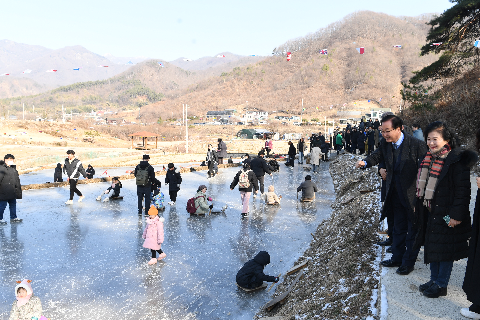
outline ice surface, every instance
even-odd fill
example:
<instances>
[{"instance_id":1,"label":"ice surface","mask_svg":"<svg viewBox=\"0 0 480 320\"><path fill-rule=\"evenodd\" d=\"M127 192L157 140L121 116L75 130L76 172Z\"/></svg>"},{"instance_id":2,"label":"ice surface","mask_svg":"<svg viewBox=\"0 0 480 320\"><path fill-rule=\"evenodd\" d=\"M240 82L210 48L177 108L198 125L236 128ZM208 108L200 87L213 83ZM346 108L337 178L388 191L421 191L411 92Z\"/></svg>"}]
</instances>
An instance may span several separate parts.
<instances>
[{"instance_id":1,"label":"ice surface","mask_svg":"<svg viewBox=\"0 0 480 320\"><path fill-rule=\"evenodd\" d=\"M331 214L330 202L335 199L332 181L326 164L321 164L321 173L313 174L296 165L293 170L281 165L280 173L265 177L266 187L273 182L277 193L283 196L281 206L267 206L258 197L254 201L252 196L249 218L242 219L239 189L232 191L228 188L238 168L222 169L214 179L206 180L207 171L201 171L183 174L183 184L175 207L168 206L162 215L165 219L165 241L162 248L168 256L156 265L147 266L151 251L142 247L142 233L145 226L144 217L138 218L135 180L122 181L123 200L103 203L94 199L110 185L106 183L78 185L86 199L78 204L76 195L72 206L65 205L69 192L67 187L25 191L17 206L19 217L24 219L23 223L0 227L0 319L7 319L14 298L15 280L31 279L35 294L41 298L46 317L55 319L251 319L257 310L271 298L273 292L262 291L253 293L242 292L235 284L235 275L243 264L261 250L269 251L272 263L265 268L265 273L272 275L284 274L292 265L292 260L306 249L318 224ZM190 217L185 210L187 200L192 197L200 184L207 184L207 195L213 197L215 209L229 204L225 214L202 217ZM296 188L310 173L320 190L314 203L299 203L296 198ZM168 202L168 189L162 188Z\"/></svg>"}]
</instances>

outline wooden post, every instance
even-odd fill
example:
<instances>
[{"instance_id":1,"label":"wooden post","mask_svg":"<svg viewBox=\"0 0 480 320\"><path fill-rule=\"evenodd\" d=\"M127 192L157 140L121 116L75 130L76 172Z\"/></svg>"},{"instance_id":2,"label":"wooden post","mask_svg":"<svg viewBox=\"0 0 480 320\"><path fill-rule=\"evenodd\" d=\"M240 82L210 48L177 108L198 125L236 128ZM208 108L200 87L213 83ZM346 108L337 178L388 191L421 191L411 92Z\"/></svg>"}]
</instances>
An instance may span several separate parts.
<instances>
[{"instance_id":1,"label":"wooden post","mask_svg":"<svg viewBox=\"0 0 480 320\"><path fill-rule=\"evenodd\" d=\"M155 139L156 137L156 149L158 149L157 142L158 144L158 138L156 135Z\"/></svg>"},{"instance_id":2,"label":"wooden post","mask_svg":"<svg viewBox=\"0 0 480 320\"><path fill-rule=\"evenodd\" d=\"M134 138L132 134L132 136L132 150L133 148L133 140Z\"/></svg>"}]
</instances>

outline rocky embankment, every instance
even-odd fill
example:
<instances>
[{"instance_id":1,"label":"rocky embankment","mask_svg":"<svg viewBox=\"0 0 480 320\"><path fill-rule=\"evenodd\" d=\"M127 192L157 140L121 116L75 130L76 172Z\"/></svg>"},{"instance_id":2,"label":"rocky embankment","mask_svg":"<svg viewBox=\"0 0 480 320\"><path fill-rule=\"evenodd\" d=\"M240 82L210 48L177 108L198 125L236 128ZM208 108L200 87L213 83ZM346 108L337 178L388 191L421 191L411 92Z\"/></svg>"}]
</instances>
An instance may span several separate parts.
<instances>
[{"instance_id":1,"label":"rocky embankment","mask_svg":"<svg viewBox=\"0 0 480 320\"><path fill-rule=\"evenodd\" d=\"M377 300L380 276L378 266L381 252L375 244L378 240L380 209L380 181L376 169L359 170L354 168L356 161L361 158L348 154L343 154L330 163L330 172L334 182L334 186L337 197L332 206L333 211L331 217L320 224L309 247L298 260L295 265L308 261L307 267L303 269L304 275L296 284L283 305L278 305L270 311L260 310L254 319L317 319L354 319L377 318L379 313ZM287 291L297 274L293 274L282 279L273 296L276 297Z\"/></svg>"}]
</instances>

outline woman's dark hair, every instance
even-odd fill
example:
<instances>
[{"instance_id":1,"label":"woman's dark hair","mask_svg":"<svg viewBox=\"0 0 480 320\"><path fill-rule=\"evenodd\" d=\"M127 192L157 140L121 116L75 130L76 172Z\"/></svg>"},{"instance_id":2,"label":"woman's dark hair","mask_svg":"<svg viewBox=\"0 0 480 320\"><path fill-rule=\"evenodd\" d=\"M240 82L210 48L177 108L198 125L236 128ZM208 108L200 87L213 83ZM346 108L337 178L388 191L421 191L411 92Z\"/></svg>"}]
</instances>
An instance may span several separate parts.
<instances>
[{"instance_id":1,"label":"woman's dark hair","mask_svg":"<svg viewBox=\"0 0 480 320\"><path fill-rule=\"evenodd\" d=\"M247 169L246 170L250 169L250 164L248 163L244 163L243 165L243 169Z\"/></svg>"},{"instance_id":2,"label":"woman's dark hair","mask_svg":"<svg viewBox=\"0 0 480 320\"><path fill-rule=\"evenodd\" d=\"M480 151L480 129L479 129L476 134L476 146L478 151Z\"/></svg>"},{"instance_id":3,"label":"woman's dark hair","mask_svg":"<svg viewBox=\"0 0 480 320\"><path fill-rule=\"evenodd\" d=\"M391 121L392 123L392 129L402 128L403 124L403 120L399 117L392 114L387 114L382 117L381 122L382 124L387 121Z\"/></svg>"},{"instance_id":4,"label":"woman's dark hair","mask_svg":"<svg viewBox=\"0 0 480 320\"><path fill-rule=\"evenodd\" d=\"M218 138L218 142L222 142L222 138Z\"/></svg>"},{"instance_id":5,"label":"woman's dark hair","mask_svg":"<svg viewBox=\"0 0 480 320\"><path fill-rule=\"evenodd\" d=\"M431 123L426 127L424 135L426 142L429 133L435 131L439 132L442 136L443 140L448 141L449 146L450 144L451 149L453 149L457 147L457 139L453 130L450 129L445 122L440 121L436 121Z\"/></svg>"},{"instance_id":6,"label":"woman's dark hair","mask_svg":"<svg viewBox=\"0 0 480 320\"><path fill-rule=\"evenodd\" d=\"M17 291L17 295L19 293L21 289L26 290L24 291L28 292L26 288L22 287L18 287Z\"/></svg>"}]
</instances>

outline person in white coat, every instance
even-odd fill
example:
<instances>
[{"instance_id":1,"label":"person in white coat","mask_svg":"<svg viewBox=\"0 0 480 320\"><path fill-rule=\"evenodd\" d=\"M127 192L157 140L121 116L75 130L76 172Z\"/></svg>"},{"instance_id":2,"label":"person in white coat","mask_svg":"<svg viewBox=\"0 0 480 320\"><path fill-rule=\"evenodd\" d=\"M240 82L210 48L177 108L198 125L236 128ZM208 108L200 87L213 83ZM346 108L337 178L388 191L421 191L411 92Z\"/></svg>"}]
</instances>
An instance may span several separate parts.
<instances>
[{"instance_id":1,"label":"person in white coat","mask_svg":"<svg viewBox=\"0 0 480 320\"><path fill-rule=\"evenodd\" d=\"M319 166L320 158L322 154L322 153L319 147L318 146L314 146L316 147L313 147L310 156L310 163L312 164L313 168L313 172L316 172L316 168Z\"/></svg>"}]
</instances>

